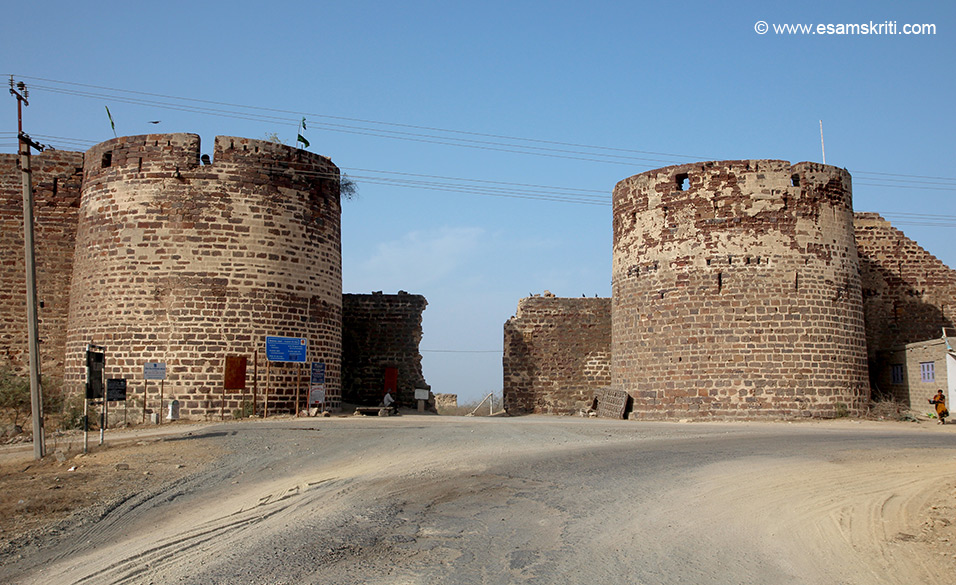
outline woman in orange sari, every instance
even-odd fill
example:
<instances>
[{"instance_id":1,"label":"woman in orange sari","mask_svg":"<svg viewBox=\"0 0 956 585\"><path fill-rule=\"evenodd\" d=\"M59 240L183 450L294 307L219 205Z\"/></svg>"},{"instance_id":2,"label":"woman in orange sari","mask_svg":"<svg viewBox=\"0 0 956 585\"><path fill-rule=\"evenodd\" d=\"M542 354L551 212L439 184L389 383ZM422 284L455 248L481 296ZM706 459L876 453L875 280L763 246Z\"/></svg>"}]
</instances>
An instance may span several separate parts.
<instances>
[{"instance_id":1,"label":"woman in orange sari","mask_svg":"<svg viewBox=\"0 0 956 585\"><path fill-rule=\"evenodd\" d=\"M943 392L940 388L935 396L929 400L930 403L935 405L937 417L939 420L938 424L945 424L945 420L949 413L946 407L945 398Z\"/></svg>"}]
</instances>

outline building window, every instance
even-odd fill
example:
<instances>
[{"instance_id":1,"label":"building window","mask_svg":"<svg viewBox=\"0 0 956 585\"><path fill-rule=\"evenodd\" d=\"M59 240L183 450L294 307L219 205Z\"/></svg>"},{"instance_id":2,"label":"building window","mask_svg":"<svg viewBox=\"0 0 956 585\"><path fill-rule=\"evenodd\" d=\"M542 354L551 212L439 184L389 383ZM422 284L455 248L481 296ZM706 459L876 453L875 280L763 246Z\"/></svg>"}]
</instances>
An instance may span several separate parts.
<instances>
[{"instance_id":1,"label":"building window","mask_svg":"<svg viewBox=\"0 0 956 585\"><path fill-rule=\"evenodd\" d=\"M894 364L891 366L892 382L894 384L903 384L904 380L903 373L903 364Z\"/></svg>"},{"instance_id":2,"label":"building window","mask_svg":"<svg viewBox=\"0 0 956 585\"><path fill-rule=\"evenodd\" d=\"M921 362L920 365L921 382L928 382L930 383L935 382L935 362Z\"/></svg>"}]
</instances>

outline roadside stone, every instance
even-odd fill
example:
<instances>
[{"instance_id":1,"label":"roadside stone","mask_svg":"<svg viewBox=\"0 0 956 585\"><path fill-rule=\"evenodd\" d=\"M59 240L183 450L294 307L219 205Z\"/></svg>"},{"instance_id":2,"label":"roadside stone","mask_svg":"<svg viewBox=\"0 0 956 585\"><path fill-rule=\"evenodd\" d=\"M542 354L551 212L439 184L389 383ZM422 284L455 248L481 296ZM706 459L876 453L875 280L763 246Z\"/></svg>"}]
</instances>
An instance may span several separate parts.
<instances>
[{"instance_id":1,"label":"roadside stone","mask_svg":"<svg viewBox=\"0 0 956 585\"><path fill-rule=\"evenodd\" d=\"M115 465L115 470L120 471L127 470L131 469L130 468L129 464L125 463L118 463L116 464Z\"/></svg>"}]
</instances>

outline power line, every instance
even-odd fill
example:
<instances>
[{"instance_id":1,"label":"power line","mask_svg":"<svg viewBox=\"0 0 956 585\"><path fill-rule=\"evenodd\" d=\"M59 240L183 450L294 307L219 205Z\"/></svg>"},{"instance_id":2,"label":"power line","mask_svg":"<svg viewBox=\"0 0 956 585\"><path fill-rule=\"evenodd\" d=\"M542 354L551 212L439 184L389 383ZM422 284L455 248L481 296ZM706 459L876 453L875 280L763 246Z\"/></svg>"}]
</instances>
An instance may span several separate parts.
<instances>
[{"instance_id":1,"label":"power line","mask_svg":"<svg viewBox=\"0 0 956 585\"><path fill-rule=\"evenodd\" d=\"M471 131L332 115L257 106L117 88L37 77L24 76L25 79L33 79L62 85L157 98L237 108L254 112L271 112L281 114L294 114L296 119L270 115L229 111L222 109L180 105L128 97L46 86L34 86L35 88L57 93L100 99L108 99L138 105L148 105L193 113L201 113L254 121L294 123L303 115L311 117L393 127L529 143L568 147L588 150L660 156L679 159L708 160L713 157L595 145ZM319 126L327 130L474 148L500 146L511 148L501 151L523 154L538 154L544 156L555 156L595 162L626 164L630 161L642 161L675 165L675 161L652 158L627 156L583 151L509 144L490 141L437 136L318 122ZM956 182L956 178L870 171L849 171L855 175L875 175L884 177L903 177L909 179L926 179ZM578 158L582 156L593 156L604 157L599 159ZM502 150L498 148L484 148L490 150ZM885 181L900 181L889 178ZM512 150L518 148L527 150Z\"/></svg>"},{"instance_id":2,"label":"power line","mask_svg":"<svg viewBox=\"0 0 956 585\"><path fill-rule=\"evenodd\" d=\"M462 353L473 354L494 353L498 354L503 353L503 350L440 350L420 349L419 351L422 353Z\"/></svg>"},{"instance_id":3,"label":"power line","mask_svg":"<svg viewBox=\"0 0 956 585\"><path fill-rule=\"evenodd\" d=\"M580 151L558 148L507 143L450 136L443 136L322 122L313 122L314 126L328 131L431 144L500 152L620 165L652 167L662 164L667 165L677 164L681 161L594 152ZM38 90L67 95L105 100L136 105L149 106L178 111L259 122L281 123L290 124L299 120L263 114L238 112L213 108L175 104L122 96L116 96L45 86L35 86ZM516 141L561 144L553 141L505 137L504 139ZM298 116L336 118L319 114L303 112ZM478 133L439 129L435 131L477 135ZM599 150L627 150L583 145L581 147ZM373 124L414 127L407 125L368 121ZM270 109L250 106L231 106L236 107L274 111ZM173 98L188 101L206 102L204 100L190 100L186 98ZM688 156L675 155L684 158L693 158Z\"/></svg>"},{"instance_id":4,"label":"power line","mask_svg":"<svg viewBox=\"0 0 956 585\"><path fill-rule=\"evenodd\" d=\"M25 79L32 79L54 83L125 93L215 105L288 114L301 115L354 122L449 133L507 140L581 148L670 157L702 160L708 158L693 155L666 153L651 151L575 143L495 134L402 123L386 122L367 119L338 116L289 110L239 104L145 92L115 88L35 77L24 76Z\"/></svg>"},{"instance_id":5,"label":"power line","mask_svg":"<svg viewBox=\"0 0 956 585\"><path fill-rule=\"evenodd\" d=\"M437 175L420 174L395 171L382 171L351 167L343 167L343 169L350 171L393 174L396 175L432 178L495 184L559 190L571 191L585 193L594 193L607 195L608 191L604 190L542 185L488 180L484 179L474 179L460 178Z\"/></svg>"},{"instance_id":6,"label":"power line","mask_svg":"<svg viewBox=\"0 0 956 585\"><path fill-rule=\"evenodd\" d=\"M914 175L890 173L879 172L863 171L853 171L853 174L875 175L897 177L903 177L927 179L934 179L950 181L956 181L956 178L950 177L942 177L918 175Z\"/></svg>"},{"instance_id":7,"label":"power line","mask_svg":"<svg viewBox=\"0 0 956 585\"><path fill-rule=\"evenodd\" d=\"M923 190L946 191L956 191L956 185L949 187L936 187L912 185L903 185L879 183L858 182L854 182L853 186L869 186L889 188L895 188L916 189Z\"/></svg>"},{"instance_id":8,"label":"power line","mask_svg":"<svg viewBox=\"0 0 956 585\"><path fill-rule=\"evenodd\" d=\"M158 101L120 95L112 95L59 87L39 86L34 88L57 93L99 99L108 99L136 105L159 107L192 113L264 122L295 123L299 120L259 112L302 115L321 118L412 129L531 143L566 146L612 152L638 153L679 158L706 158L687 155L554 141L434 127L301 112L130 90L35 77L29 78L67 86L80 87L123 94L242 109L250 112L238 112L214 108ZM319 122L317 126L326 130L346 133L484 150L594 162L651 167L647 162L671 164L675 161L610 154L459 138ZM879 178L865 180L879 182L855 182L859 186L865 186L943 191L956 191L956 184L941 181L956 181L956 178L863 171L852 171L857 175L873 175ZM402 185L395 179L364 177L365 181L375 184L394 184L400 186L419 186L412 183ZM96 144L92 141L51 136L62 143L74 145ZM429 183L421 187L435 189L447 186ZM553 191L566 191L564 187L543 187ZM362 169L362 172L385 173L389 172ZM576 189L578 193L603 191ZM444 178L438 176L416 175L428 178ZM549 199L538 194L532 198ZM481 182L476 179L466 179L470 182ZM510 184L503 182L487 181L491 183ZM542 187L531 185L523 185L527 187ZM607 205L606 200L598 204Z\"/></svg>"}]
</instances>

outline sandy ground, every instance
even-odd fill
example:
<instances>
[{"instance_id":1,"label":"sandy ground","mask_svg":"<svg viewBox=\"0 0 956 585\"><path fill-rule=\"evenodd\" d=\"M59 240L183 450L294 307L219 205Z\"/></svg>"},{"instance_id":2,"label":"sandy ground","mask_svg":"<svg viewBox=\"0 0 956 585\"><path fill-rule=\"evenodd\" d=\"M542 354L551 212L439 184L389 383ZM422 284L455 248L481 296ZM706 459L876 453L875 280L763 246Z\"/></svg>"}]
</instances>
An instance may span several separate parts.
<instances>
[{"instance_id":1,"label":"sandy ground","mask_svg":"<svg viewBox=\"0 0 956 585\"><path fill-rule=\"evenodd\" d=\"M405 416L396 418L310 419L190 427L168 436L130 434L88 455L38 463L0 450L0 583L690 583L951 584L956 576L956 426L864 422L676 424L531 417L511 419Z\"/></svg>"}]
</instances>

